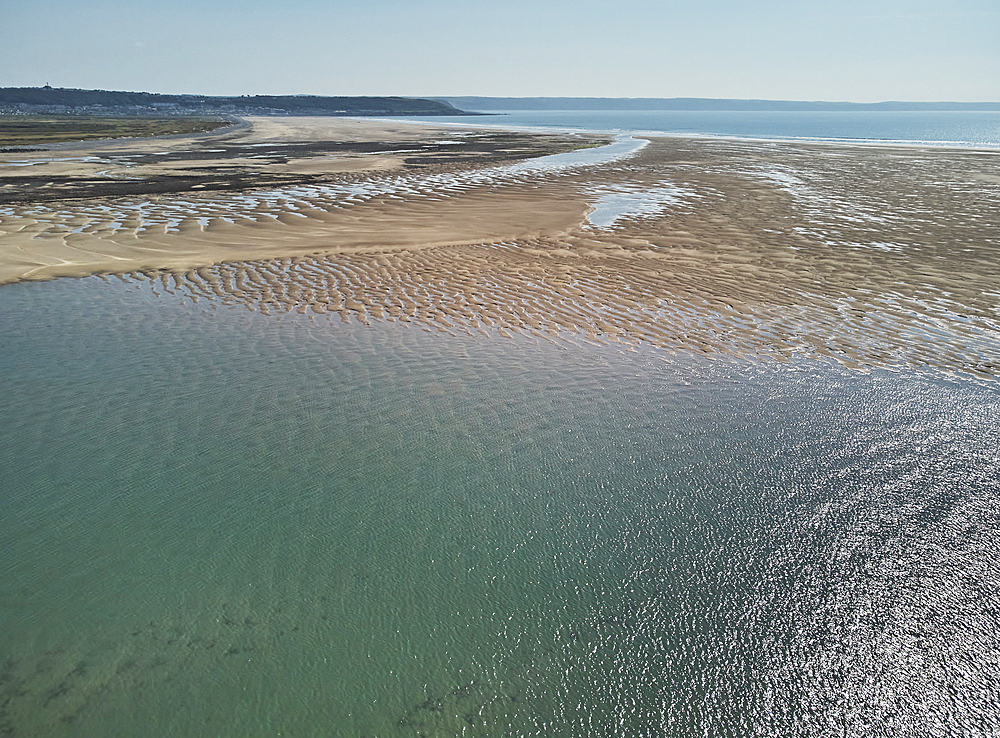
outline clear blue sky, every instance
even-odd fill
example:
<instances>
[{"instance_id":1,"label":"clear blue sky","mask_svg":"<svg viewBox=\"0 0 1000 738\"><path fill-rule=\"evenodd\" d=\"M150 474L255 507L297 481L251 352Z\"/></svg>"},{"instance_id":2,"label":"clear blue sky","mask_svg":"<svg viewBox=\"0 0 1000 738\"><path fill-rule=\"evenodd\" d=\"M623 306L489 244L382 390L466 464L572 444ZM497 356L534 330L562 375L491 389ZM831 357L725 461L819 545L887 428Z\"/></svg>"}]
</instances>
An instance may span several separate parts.
<instances>
[{"instance_id":1,"label":"clear blue sky","mask_svg":"<svg viewBox=\"0 0 1000 738\"><path fill-rule=\"evenodd\" d=\"M243 0L0 0L0 86L52 86L201 94L444 95L657 97L679 96L854 101L910 100L1000 101L1000 0L650 0L511 0L482 3L453 0L287 0L270 3Z\"/></svg>"}]
</instances>

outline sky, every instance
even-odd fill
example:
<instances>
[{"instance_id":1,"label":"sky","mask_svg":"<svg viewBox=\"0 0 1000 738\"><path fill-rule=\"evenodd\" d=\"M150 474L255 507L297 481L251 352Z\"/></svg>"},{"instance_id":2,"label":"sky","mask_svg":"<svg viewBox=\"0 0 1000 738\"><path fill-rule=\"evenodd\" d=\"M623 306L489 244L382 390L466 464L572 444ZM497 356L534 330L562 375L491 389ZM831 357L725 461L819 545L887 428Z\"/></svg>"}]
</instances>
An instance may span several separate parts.
<instances>
[{"instance_id":1,"label":"sky","mask_svg":"<svg viewBox=\"0 0 1000 738\"><path fill-rule=\"evenodd\" d=\"M220 95L309 94L313 95L687 97L847 101L1000 101L1000 1L996 0L589 0L508 0L490 3L467 0L299 0L0 0L0 87L38 86Z\"/></svg>"}]
</instances>

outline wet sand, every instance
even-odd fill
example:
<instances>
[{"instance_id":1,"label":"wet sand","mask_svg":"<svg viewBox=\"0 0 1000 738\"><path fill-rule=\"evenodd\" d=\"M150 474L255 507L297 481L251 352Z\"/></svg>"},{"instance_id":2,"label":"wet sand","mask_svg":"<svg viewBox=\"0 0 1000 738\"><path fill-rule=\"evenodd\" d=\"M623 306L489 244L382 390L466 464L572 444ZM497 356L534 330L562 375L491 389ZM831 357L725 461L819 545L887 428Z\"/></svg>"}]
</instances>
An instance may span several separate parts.
<instances>
[{"instance_id":1,"label":"wet sand","mask_svg":"<svg viewBox=\"0 0 1000 738\"><path fill-rule=\"evenodd\" d=\"M578 336L595 340L644 341L675 349L782 359L797 355L832 358L852 366L930 366L993 378L1000 369L1000 154L990 151L658 138L634 155L599 165L553 169L512 166L529 145L516 139L462 157L442 151L484 132L336 119L260 119L242 135L241 152L253 146L270 152L258 178L269 186L117 197L86 197L0 206L0 282L112 272L193 299L222 300L266 312L295 311L347 320L405 320L448 331ZM319 151L295 158L287 147L319 139L366 146L373 151ZM132 169L160 176L171 164L142 159L158 147L155 142L136 142ZM103 163L85 160L35 165L85 178ZM173 165L184 168L253 167L244 158L221 164L209 158ZM530 145L552 151L582 143L552 139ZM312 177L319 170L323 178L281 183L273 177Z\"/></svg>"}]
</instances>

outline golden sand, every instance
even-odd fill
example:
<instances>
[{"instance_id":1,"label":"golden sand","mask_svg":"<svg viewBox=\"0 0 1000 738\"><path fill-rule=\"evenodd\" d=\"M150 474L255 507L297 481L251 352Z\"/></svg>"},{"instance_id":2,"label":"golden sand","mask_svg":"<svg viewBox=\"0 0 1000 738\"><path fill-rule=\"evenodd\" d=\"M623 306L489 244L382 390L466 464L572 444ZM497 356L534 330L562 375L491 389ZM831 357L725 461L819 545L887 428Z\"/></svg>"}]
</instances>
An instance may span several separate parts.
<instances>
[{"instance_id":1,"label":"golden sand","mask_svg":"<svg viewBox=\"0 0 1000 738\"><path fill-rule=\"evenodd\" d=\"M643 341L678 349L784 358L797 354L832 358L853 366L926 365L991 377L1000 371L1000 162L997 152L660 138L629 157L600 165L562 169L440 167L412 172L372 155L364 171L333 170L340 178L320 186L263 192L184 194L153 198L63 202L0 208L0 281L111 272L153 282L155 288L197 299L221 300L265 312L295 311L347 320L406 320L455 332L577 334L600 340ZM280 120L253 124L260 139L318 136L307 120L283 131ZM446 132L388 124L378 135L446 136ZM338 135L372 136L372 129L344 124ZM323 162L314 160L285 164L322 170Z\"/></svg>"}]
</instances>

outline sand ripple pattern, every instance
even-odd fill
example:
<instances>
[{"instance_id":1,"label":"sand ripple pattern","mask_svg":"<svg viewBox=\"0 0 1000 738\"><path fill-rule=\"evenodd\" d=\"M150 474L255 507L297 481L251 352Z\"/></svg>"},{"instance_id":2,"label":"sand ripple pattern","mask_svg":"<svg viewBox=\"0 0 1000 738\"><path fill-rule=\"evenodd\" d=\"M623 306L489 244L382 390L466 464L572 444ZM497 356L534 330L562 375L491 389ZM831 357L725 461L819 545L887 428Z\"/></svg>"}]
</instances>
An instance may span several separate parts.
<instances>
[{"instance_id":1,"label":"sand ripple pattern","mask_svg":"<svg viewBox=\"0 0 1000 738\"><path fill-rule=\"evenodd\" d=\"M336 183L287 187L243 193L214 193L209 196L190 195L159 198L122 198L106 202L73 202L56 209L47 203L31 207L0 207L0 236L30 231L37 238L56 238L84 234L111 240L158 234L182 234L195 229L210 230L225 223L280 224L295 225L298 219L317 218L372 202L437 202L486 187L495 188L515 186L536 187L552 179L588 167L586 154L555 155L508 165L480 168L451 168L435 172L407 172L385 175L345 174ZM610 157L628 157L645 145L645 140L620 140L611 146Z\"/></svg>"},{"instance_id":2,"label":"sand ripple pattern","mask_svg":"<svg viewBox=\"0 0 1000 738\"><path fill-rule=\"evenodd\" d=\"M973 152L870 149L660 139L635 156L596 169L561 173L559 183L568 192L590 191L592 197L618 197L618 210L607 227L584 224L562 236L369 254L331 254L227 264L179 273L146 272L155 289L237 304L268 313L291 311L361 320L404 320L451 331L576 336L597 340L639 341L680 350L782 359L797 355L831 358L851 366L926 366L994 378L1000 369L1000 186L988 178L998 169L998 156Z\"/></svg>"},{"instance_id":3,"label":"sand ripple pattern","mask_svg":"<svg viewBox=\"0 0 1000 738\"><path fill-rule=\"evenodd\" d=\"M898 293L845 296L833 301L821 294L799 293L793 306L763 303L755 282L722 298L712 293L713 275L704 264L693 263L666 271L655 256L608 253L581 263L580 257L562 253L558 243L536 242L444 248L401 253L304 257L222 265L177 273L136 273L122 278L146 280L155 292L239 305L266 313L296 312L342 319L407 321L452 332L508 335L514 330L552 338L574 334L591 340L640 341L664 347L715 354L752 355L781 359L797 354L833 358L851 366L924 365L994 377L1000 367L996 360L1000 342L1000 321L985 317L970 319L959 304L943 299L932 301Z\"/></svg>"},{"instance_id":4,"label":"sand ripple pattern","mask_svg":"<svg viewBox=\"0 0 1000 738\"><path fill-rule=\"evenodd\" d=\"M127 234L155 260L158 245L214 237L260 245L250 256L198 268L120 270L171 293L235 304L266 313L295 311L350 320L404 320L453 331L508 334L512 331L637 342L706 353L785 358L797 355L831 358L851 366L926 366L994 378L1000 371L1000 157L996 152L656 138L642 149L597 166L522 164L504 167L352 177L327 185L167 201L86 204L46 214L38 207L36 228L71 243L73 233L89 233L112 243ZM521 217L516 237L475 240L481 222L506 216L496 234ZM434 244L421 235L447 225L449 236ZM416 224L428 229L405 240L395 230ZM532 224L548 218L550 227L531 233ZM355 249L356 232L370 239ZM4 229L13 215L0 212Z\"/></svg>"}]
</instances>

